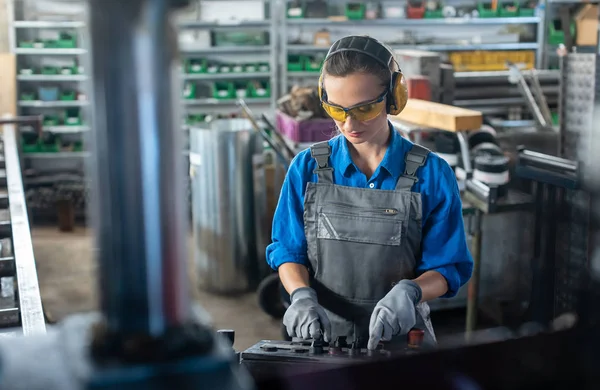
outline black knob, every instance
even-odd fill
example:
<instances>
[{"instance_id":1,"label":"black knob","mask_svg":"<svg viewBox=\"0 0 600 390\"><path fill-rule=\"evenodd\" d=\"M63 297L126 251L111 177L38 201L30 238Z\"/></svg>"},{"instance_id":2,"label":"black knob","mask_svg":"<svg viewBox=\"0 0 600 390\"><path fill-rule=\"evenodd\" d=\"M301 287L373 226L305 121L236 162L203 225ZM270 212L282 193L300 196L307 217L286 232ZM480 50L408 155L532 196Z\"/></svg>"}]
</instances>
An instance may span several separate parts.
<instances>
[{"instance_id":1,"label":"black knob","mask_svg":"<svg viewBox=\"0 0 600 390\"><path fill-rule=\"evenodd\" d=\"M310 353L318 355L319 354L323 354L324 351L323 346L323 340L321 339L314 339L312 343L309 350Z\"/></svg>"},{"instance_id":2,"label":"black knob","mask_svg":"<svg viewBox=\"0 0 600 390\"><path fill-rule=\"evenodd\" d=\"M347 337L345 336L338 336L336 340L335 341L334 346L338 348L345 348L348 346L347 341Z\"/></svg>"},{"instance_id":3,"label":"black knob","mask_svg":"<svg viewBox=\"0 0 600 390\"><path fill-rule=\"evenodd\" d=\"M235 339L235 331L230 329L221 329L223 330L218 330L217 333L227 338L230 342L232 346L233 346Z\"/></svg>"}]
</instances>

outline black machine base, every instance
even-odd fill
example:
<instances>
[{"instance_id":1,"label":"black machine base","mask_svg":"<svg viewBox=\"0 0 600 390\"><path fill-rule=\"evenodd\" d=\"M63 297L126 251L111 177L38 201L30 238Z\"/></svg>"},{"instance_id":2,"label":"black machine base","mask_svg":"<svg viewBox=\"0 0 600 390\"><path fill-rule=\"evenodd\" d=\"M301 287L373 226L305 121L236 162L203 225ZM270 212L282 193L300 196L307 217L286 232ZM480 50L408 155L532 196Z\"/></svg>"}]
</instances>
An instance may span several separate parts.
<instances>
[{"instance_id":1,"label":"black machine base","mask_svg":"<svg viewBox=\"0 0 600 390\"><path fill-rule=\"evenodd\" d=\"M333 343L329 344L311 340L276 341L270 340L263 340L244 351L240 353L240 363L248 370L255 380L260 380L289 375L312 372L355 364L402 355L416 354L424 349L419 342L410 344L409 342L394 344L395 345L381 343L376 350L371 351L358 343L347 344L345 338L340 337Z\"/></svg>"}]
</instances>

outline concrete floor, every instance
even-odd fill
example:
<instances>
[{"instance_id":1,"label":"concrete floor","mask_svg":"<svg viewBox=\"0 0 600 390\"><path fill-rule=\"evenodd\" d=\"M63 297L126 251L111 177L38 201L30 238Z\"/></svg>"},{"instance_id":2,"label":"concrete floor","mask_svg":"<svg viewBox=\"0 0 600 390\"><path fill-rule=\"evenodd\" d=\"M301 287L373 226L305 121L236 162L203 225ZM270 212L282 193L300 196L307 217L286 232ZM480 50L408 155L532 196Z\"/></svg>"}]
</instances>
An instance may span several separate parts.
<instances>
[{"instance_id":1,"label":"concrete floor","mask_svg":"<svg viewBox=\"0 0 600 390\"><path fill-rule=\"evenodd\" d=\"M35 227L31 230L42 299L45 309L54 320L59 320L73 313L97 310L98 306L95 275L96 267L93 251L93 239L89 229L79 227L72 233L62 233L55 227ZM244 350L262 339L281 339L280 320L272 319L259 308L255 294L251 293L236 297L226 297L211 295L194 288L193 296L211 316L215 329L234 329L236 333L234 348L238 350ZM192 284L194 282L194 273L190 272Z\"/></svg>"}]
</instances>

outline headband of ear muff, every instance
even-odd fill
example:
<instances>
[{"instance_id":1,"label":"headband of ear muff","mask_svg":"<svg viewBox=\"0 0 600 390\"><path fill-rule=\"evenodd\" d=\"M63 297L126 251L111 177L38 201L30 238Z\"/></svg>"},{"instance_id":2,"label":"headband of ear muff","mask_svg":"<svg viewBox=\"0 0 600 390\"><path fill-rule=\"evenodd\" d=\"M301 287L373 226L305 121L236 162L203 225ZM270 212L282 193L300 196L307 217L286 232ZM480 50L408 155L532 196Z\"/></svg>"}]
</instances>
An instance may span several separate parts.
<instances>
[{"instance_id":1,"label":"headband of ear muff","mask_svg":"<svg viewBox=\"0 0 600 390\"><path fill-rule=\"evenodd\" d=\"M341 52L348 51L352 51L364 54L374 59L387 69L389 69L392 62L396 62L398 66L398 71L390 71L391 77L387 102L387 113L393 115L397 115L403 110L406 105L408 97L407 88L403 81L403 76L392 52L376 39L366 36L347 36L334 42L327 54L323 63L323 69L326 61L334 55ZM323 73L320 74L318 89L319 97L322 101L326 98L326 93L323 87Z\"/></svg>"}]
</instances>

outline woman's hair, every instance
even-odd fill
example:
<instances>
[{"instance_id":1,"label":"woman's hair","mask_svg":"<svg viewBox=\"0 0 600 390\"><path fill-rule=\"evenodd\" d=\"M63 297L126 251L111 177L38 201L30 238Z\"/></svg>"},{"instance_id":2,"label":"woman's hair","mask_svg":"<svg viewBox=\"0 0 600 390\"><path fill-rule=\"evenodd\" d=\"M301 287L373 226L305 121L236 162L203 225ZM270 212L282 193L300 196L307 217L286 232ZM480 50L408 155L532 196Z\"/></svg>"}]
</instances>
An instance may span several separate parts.
<instances>
[{"instance_id":1,"label":"woman's hair","mask_svg":"<svg viewBox=\"0 0 600 390\"><path fill-rule=\"evenodd\" d=\"M359 52L351 51L343 51L333 55L324 63L323 70L324 74L336 77L345 77L352 74L357 73L373 74L381 80L382 86L389 86L391 75L390 71L396 71L396 63L392 61L389 68L384 67L381 63L368 55Z\"/></svg>"}]
</instances>

